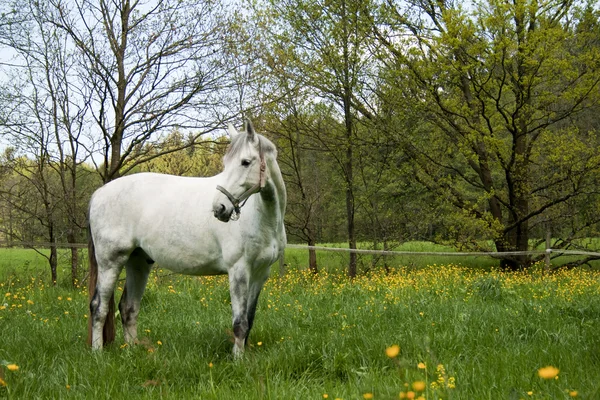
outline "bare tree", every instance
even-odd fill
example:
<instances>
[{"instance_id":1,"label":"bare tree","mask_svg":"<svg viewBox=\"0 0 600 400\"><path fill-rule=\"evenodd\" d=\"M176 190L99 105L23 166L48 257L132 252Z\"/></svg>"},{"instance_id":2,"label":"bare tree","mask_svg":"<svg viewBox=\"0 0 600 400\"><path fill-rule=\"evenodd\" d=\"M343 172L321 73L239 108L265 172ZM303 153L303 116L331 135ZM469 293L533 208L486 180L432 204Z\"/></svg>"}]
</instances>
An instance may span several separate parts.
<instances>
[{"instance_id":1,"label":"bare tree","mask_svg":"<svg viewBox=\"0 0 600 400\"><path fill-rule=\"evenodd\" d=\"M225 16L218 1L193 0L183 1L160 0L155 2L130 1L50 0L58 12L58 17L51 22L69 35L80 54L79 76L91 96L91 114L100 134L92 138L103 158L99 170L106 183L156 155L144 153L141 144L156 139L158 134L174 128L194 128L198 137L222 125L226 108L223 92L229 85L228 75L232 67L226 61L227 40L222 31Z\"/></svg>"},{"instance_id":2,"label":"bare tree","mask_svg":"<svg viewBox=\"0 0 600 400\"><path fill-rule=\"evenodd\" d=\"M81 229L85 222L84 213L78 205L78 195L76 189L79 167L89 154L82 146L80 139L85 127L85 116L89 103L74 81L74 59L68 45L68 38L55 27L47 22L52 16L53 9L43 2L19 1L12 5L12 11L0 31L0 42L12 50L14 62L7 74L10 79L4 82L0 123L0 131L16 151L7 154L4 162L12 174L18 177L18 184L3 188L2 193L5 201L41 223L48 230L43 241L51 243L49 260L53 283L57 278L57 249L54 244L65 231L68 243L76 243L76 232ZM36 201L28 200L24 204L17 192L21 194L28 191L23 185L31 186L41 201L42 207L35 207ZM77 278L78 253L76 247L71 247L71 268L73 285ZM62 224L60 219L65 219L66 223Z\"/></svg>"}]
</instances>

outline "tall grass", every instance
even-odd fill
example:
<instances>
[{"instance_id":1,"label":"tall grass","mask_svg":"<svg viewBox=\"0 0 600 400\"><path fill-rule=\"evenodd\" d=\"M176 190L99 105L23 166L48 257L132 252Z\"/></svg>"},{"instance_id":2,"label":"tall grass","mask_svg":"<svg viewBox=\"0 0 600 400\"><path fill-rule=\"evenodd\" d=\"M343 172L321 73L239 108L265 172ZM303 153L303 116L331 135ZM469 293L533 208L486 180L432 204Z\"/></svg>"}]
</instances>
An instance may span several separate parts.
<instances>
[{"instance_id":1,"label":"tall grass","mask_svg":"<svg viewBox=\"0 0 600 400\"><path fill-rule=\"evenodd\" d=\"M76 398L271 399L395 399L421 396L426 399L521 399L600 398L600 272L581 269L542 275L540 269L514 274L465 268L450 264L413 268L397 266L388 275L377 269L350 282L343 274L329 273L326 268L314 277L289 257L290 270L282 280L275 275L265 285L245 358L236 362L231 358L231 317L226 277L182 277L156 268L152 273L139 320L140 345L124 346L120 327L116 343L98 354L85 347L85 329L87 321L87 294L84 288L71 289L65 281L53 288L37 270L0 275L0 379L0 398ZM559 370L556 380L539 378L539 368L551 365ZM400 353L391 359L385 351L398 344Z\"/></svg>"}]
</instances>

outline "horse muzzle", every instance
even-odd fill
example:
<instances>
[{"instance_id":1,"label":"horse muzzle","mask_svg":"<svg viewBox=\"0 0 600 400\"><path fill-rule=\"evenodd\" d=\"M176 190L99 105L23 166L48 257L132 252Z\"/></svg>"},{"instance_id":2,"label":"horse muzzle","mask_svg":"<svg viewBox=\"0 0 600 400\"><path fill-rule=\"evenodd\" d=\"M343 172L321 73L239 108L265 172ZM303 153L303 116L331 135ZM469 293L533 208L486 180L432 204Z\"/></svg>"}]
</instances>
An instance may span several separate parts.
<instances>
[{"instance_id":1,"label":"horse muzzle","mask_svg":"<svg viewBox=\"0 0 600 400\"><path fill-rule=\"evenodd\" d=\"M213 206L213 213L215 217L219 220L223 222L228 222L232 219L232 215L233 215L235 211L233 207L228 207L224 204L220 203L215 203Z\"/></svg>"}]
</instances>

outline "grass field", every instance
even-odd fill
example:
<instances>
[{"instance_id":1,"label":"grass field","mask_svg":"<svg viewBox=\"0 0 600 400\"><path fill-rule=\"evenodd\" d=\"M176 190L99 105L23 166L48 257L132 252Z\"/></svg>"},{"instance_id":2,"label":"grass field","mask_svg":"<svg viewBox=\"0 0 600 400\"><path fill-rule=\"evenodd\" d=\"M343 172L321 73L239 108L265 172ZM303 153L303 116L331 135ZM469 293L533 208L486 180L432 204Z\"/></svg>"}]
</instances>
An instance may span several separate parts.
<instances>
[{"instance_id":1,"label":"grass field","mask_svg":"<svg viewBox=\"0 0 600 400\"><path fill-rule=\"evenodd\" d=\"M326 268L340 257L319 255L323 271L315 277L305 271L302 253L288 255L289 273L280 280L275 271L262 293L246 357L237 363L231 356L231 318L226 277L191 278L174 275L160 269L153 270L139 320L140 346L124 346L119 325L117 342L101 353L93 353L84 345L87 320L87 290L70 288L66 265L57 286L51 286L43 259L26 250L2 250L0 254L0 398L22 399L73 398L274 399L539 399L600 398L600 271L584 268L544 275L539 267L525 273L504 273L484 268L467 268L449 263L410 262L406 268L394 260L392 274L375 268L350 283L338 267Z\"/></svg>"}]
</instances>

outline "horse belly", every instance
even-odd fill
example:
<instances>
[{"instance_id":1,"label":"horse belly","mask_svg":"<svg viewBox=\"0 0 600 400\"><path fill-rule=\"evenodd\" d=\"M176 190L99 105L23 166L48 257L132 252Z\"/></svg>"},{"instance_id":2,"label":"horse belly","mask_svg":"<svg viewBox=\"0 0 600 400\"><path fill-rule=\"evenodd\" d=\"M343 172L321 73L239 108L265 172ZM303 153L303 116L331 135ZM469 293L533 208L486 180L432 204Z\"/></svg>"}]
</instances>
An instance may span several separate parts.
<instances>
[{"instance_id":1,"label":"horse belly","mask_svg":"<svg viewBox=\"0 0 600 400\"><path fill-rule=\"evenodd\" d=\"M189 240L189 238L177 241L171 240L167 237L159 242L153 241L143 241L139 246L161 267L177 273L189 275L218 275L227 273L227 268L222 255L221 250L217 243L210 239L209 234L202 240Z\"/></svg>"},{"instance_id":2,"label":"horse belly","mask_svg":"<svg viewBox=\"0 0 600 400\"><path fill-rule=\"evenodd\" d=\"M158 265L161 268L167 269L173 272L188 275L202 276L203 275L218 275L227 273L227 269L221 257L207 257L207 255L199 255L195 257L182 255L181 253L174 257L170 257L168 253L163 252L152 258Z\"/></svg>"}]
</instances>

